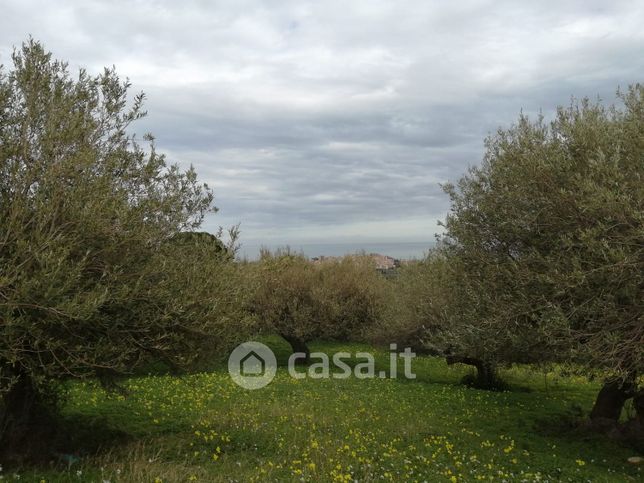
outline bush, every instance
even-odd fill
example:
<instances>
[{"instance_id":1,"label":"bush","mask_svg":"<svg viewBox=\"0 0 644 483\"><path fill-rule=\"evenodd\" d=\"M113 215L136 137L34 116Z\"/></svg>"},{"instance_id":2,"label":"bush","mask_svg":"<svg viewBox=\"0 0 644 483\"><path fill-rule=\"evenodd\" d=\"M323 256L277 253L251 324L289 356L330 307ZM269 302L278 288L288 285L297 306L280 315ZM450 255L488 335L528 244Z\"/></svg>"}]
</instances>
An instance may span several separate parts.
<instances>
[{"instance_id":1,"label":"bush","mask_svg":"<svg viewBox=\"0 0 644 483\"><path fill-rule=\"evenodd\" d=\"M259 261L248 265L251 283L254 287L250 308L263 330L278 333L291 344L293 351L308 353L307 342L315 338L324 338L340 340L359 339L364 337L366 329L378 323L383 314L388 282L378 273L372 260L365 256L350 256L337 260L324 261L315 263L289 250L279 250L273 254L264 250Z\"/></svg>"}]
</instances>

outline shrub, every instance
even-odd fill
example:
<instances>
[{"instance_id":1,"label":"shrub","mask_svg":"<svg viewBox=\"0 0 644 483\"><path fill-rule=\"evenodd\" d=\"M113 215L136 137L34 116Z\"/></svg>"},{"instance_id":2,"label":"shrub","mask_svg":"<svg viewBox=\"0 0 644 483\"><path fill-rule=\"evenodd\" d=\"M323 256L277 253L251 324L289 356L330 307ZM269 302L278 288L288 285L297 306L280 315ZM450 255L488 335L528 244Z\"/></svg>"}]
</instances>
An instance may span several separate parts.
<instances>
[{"instance_id":1,"label":"shrub","mask_svg":"<svg viewBox=\"0 0 644 483\"><path fill-rule=\"evenodd\" d=\"M359 339L364 337L366 329L378 323L384 311L387 281L378 273L372 260L365 256L348 256L341 259L313 263L301 255L285 250L274 253L263 252L259 262L249 265L254 275L254 293L250 307L264 330L277 332L290 343L294 352L310 353L306 343L315 338L324 338L340 340Z\"/></svg>"}]
</instances>

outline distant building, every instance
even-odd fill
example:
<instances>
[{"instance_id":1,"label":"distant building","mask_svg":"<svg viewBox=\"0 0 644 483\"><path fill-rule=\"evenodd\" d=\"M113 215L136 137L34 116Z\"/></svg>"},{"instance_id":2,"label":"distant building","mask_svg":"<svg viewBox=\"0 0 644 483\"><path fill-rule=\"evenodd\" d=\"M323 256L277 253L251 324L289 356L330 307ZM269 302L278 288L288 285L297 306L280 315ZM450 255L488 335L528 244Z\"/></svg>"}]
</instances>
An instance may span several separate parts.
<instances>
[{"instance_id":1,"label":"distant building","mask_svg":"<svg viewBox=\"0 0 644 483\"><path fill-rule=\"evenodd\" d=\"M400 267L401 261L392 257L375 253L372 253L364 255L370 258L374 261L375 269L382 272L386 272L394 269ZM331 256L321 256L317 257L314 257L310 260L314 263L336 262L341 260L345 257ZM354 255L346 255L350 257Z\"/></svg>"},{"instance_id":2,"label":"distant building","mask_svg":"<svg viewBox=\"0 0 644 483\"><path fill-rule=\"evenodd\" d=\"M400 266L400 261L389 256L373 253L368 255L374 260L376 265L376 269L381 271L388 270L392 270Z\"/></svg>"}]
</instances>

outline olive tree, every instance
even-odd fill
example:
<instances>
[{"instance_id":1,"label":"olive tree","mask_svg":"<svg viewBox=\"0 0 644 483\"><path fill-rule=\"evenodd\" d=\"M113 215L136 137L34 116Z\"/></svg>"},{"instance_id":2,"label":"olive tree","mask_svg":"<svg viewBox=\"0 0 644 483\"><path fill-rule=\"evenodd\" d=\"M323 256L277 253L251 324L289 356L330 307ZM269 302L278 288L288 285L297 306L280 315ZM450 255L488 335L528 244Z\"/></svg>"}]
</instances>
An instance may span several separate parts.
<instances>
[{"instance_id":1,"label":"olive tree","mask_svg":"<svg viewBox=\"0 0 644 483\"><path fill-rule=\"evenodd\" d=\"M584 368L602 371L609 376L590 415L594 419L618 420L624 401L636 394L636 382L644 368L644 326L642 300L644 281L644 186L642 169L644 146L644 86L637 85L618 95L621 104L607 108L586 100L558 109L556 118L548 124L542 117L532 121L523 115L511 129L500 130L486 141L486 155L481 166L473 168L454 185L445 186L453 204L445 223L445 247L454 263L462 269L460 292L466 304L449 331L461 358L474 353L488 363L571 361Z\"/></svg>"},{"instance_id":2,"label":"olive tree","mask_svg":"<svg viewBox=\"0 0 644 483\"><path fill-rule=\"evenodd\" d=\"M395 343L400 346L411 347L415 353L445 357L448 364L462 363L476 367L476 375L466 377L463 382L476 387L490 389L502 389L506 385L498 378L496 362L490 358L490 342L482 345L479 338L481 307L464 278L465 274L457 259L442 245L431 250L423 259L410 262L402 266L390 285L384 316L369 330L369 339L380 346ZM472 330L472 326L465 321L476 321L476 330Z\"/></svg>"},{"instance_id":3,"label":"olive tree","mask_svg":"<svg viewBox=\"0 0 644 483\"><path fill-rule=\"evenodd\" d=\"M319 274L311 262L302 255L287 249L274 252L262 250L259 261L247 265L249 283L253 286L251 299L249 305L251 313L256 317L260 329L269 332L276 332L290 344L293 352L305 353L304 361L308 361L310 352L307 342L319 335L322 317L322 310L315 292L320 282Z\"/></svg>"},{"instance_id":4,"label":"olive tree","mask_svg":"<svg viewBox=\"0 0 644 483\"><path fill-rule=\"evenodd\" d=\"M413 348L414 352L437 354L443 353L436 338L442 327L448 320L449 300L452 294L452 285L448 276L448 262L439 250L432 250L422 259L407 262L398 269L396 275L392 277L386 299L385 315L369 330L369 339L379 345L388 345L392 343Z\"/></svg>"},{"instance_id":5,"label":"olive tree","mask_svg":"<svg viewBox=\"0 0 644 483\"><path fill-rule=\"evenodd\" d=\"M183 171L155 150L152 136L145 136L145 147L129 132L133 122L143 117L143 94L128 98L129 82L122 82L112 68L94 77L82 69L73 77L65 63L53 59L40 43L30 40L12 55L13 69L0 71L0 397L0 450L23 447L37 448L38 435L48 427L58 384L68 378L98 377L107 383L151 357L164 359L178 367L187 365L205 349L212 353L230 340L238 319L235 299L239 296L239 289L227 283L234 268L219 244L195 240L190 243L175 241L179 233L198 228L205 214L213 209L213 194L192 169Z\"/></svg>"},{"instance_id":6,"label":"olive tree","mask_svg":"<svg viewBox=\"0 0 644 483\"><path fill-rule=\"evenodd\" d=\"M337 340L364 340L368 331L382 320L386 309L388 293L390 289L390 284L387 280L376 268L375 261L370 256L362 254L355 254L319 262L317 268L320 273L321 282L317 291L325 321L321 335L327 338Z\"/></svg>"},{"instance_id":7,"label":"olive tree","mask_svg":"<svg viewBox=\"0 0 644 483\"><path fill-rule=\"evenodd\" d=\"M370 257L356 255L315 263L289 250L279 250L273 254L264 250L259 261L252 265L255 283L250 310L256 315L261 328L267 331L279 333L290 345L293 351L306 354L300 361L307 362L309 354L308 342L316 338L343 340L362 338L367 328L377 323L383 312L387 282L377 271L373 261Z\"/></svg>"}]
</instances>

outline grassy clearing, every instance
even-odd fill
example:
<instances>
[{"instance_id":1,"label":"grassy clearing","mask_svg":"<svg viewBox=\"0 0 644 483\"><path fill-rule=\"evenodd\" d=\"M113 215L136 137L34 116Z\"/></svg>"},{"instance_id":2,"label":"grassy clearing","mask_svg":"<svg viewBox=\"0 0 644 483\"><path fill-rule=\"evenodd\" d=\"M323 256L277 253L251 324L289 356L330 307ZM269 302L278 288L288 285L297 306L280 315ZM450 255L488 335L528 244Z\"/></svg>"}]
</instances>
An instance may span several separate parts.
<instances>
[{"instance_id":1,"label":"grassy clearing","mask_svg":"<svg viewBox=\"0 0 644 483\"><path fill-rule=\"evenodd\" d=\"M468 368L446 366L440 359L420 358L413 363L416 381L382 379L364 380L294 380L281 368L274 382L264 389L249 392L232 384L224 368L183 377L151 376L132 378L126 384L131 393L128 397L107 394L93 382L75 383L69 387L69 397L64 412L72 421L81 421L75 429L89 444L102 443L100 452L73 460L63 455L54 456L52 468L19 469L20 481L72 482L85 481L137 481L154 482L195 481L504 481L641 481L642 471L625 462L634 452L604 439L566 429L556 420L569 418L575 406L588 410L598 387L583 380L549 374L546 386L544 376L518 367L504 372L514 391L495 393L466 388L457 384ZM369 347L343 344L313 344L314 350L355 352ZM284 362L288 348L278 339L269 341ZM383 369L387 367L388 353L379 350L377 360ZM15 477L6 471L3 479L10 481Z\"/></svg>"}]
</instances>

